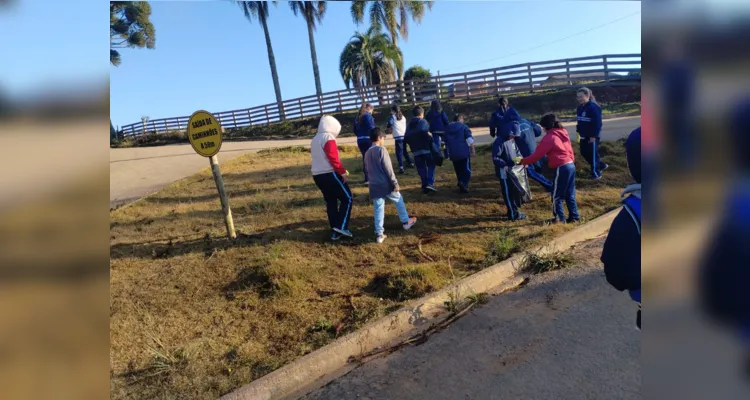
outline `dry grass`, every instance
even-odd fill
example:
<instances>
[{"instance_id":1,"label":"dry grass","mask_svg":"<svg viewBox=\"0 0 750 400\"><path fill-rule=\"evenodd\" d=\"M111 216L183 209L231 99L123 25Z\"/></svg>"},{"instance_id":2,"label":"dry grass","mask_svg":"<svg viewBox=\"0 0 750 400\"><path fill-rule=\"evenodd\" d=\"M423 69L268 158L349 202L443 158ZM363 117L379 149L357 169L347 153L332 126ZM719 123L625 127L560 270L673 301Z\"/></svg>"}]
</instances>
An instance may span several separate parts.
<instances>
[{"instance_id":1,"label":"dry grass","mask_svg":"<svg viewBox=\"0 0 750 400\"><path fill-rule=\"evenodd\" d=\"M385 225L389 238L382 246L374 243L372 208L364 185L351 185L356 198L351 223L354 240L330 243L324 203L309 174L309 154L300 148L277 150L241 157L221 165L240 237L233 243L226 241L216 189L208 170L172 185L128 207L110 212L110 269L111 276L110 323L111 398L214 398L253 380L402 305L404 301L418 297L534 245L539 245L574 226L544 224L551 216L551 202L536 183L531 183L536 198L522 209L530 218L518 223L507 222L488 150L485 146L473 161L472 193L461 196L456 189L454 173L449 162L435 173L439 194L423 195L414 169L399 178L409 212L420 220L410 232L403 231L392 207L388 206ZM600 181L577 180L579 208L584 222L618 206L620 190L629 182L622 142L602 144L602 158L611 165ZM344 147L341 154L354 182L361 181L361 159L354 147ZM584 178L589 170L578 156L579 177Z\"/></svg>"}]
</instances>

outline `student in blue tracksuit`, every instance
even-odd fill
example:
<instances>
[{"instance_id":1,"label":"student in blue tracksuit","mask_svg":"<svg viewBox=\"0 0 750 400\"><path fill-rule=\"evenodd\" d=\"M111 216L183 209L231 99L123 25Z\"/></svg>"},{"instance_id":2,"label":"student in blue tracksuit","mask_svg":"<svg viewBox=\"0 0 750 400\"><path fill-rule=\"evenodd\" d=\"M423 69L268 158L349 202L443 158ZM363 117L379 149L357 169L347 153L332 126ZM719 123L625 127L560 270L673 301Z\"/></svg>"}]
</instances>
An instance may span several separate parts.
<instances>
[{"instance_id":1,"label":"student in blue tracksuit","mask_svg":"<svg viewBox=\"0 0 750 400\"><path fill-rule=\"evenodd\" d=\"M507 211L507 216L510 221L524 220L528 217L518 210L523 201L522 195L512 179L512 175L511 168L521 159L520 154L513 138L504 129L495 139L492 145L492 158L495 169L496 175L501 184L501 192Z\"/></svg>"},{"instance_id":2,"label":"student in blue tracksuit","mask_svg":"<svg viewBox=\"0 0 750 400\"><path fill-rule=\"evenodd\" d=\"M609 166L600 160L598 150L602 126L602 112L601 108L596 102L593 93L589 88L584 87L579 89L576 94L577 100L580 104L577 109L577 123L576 130L579 136L579 142L581 154L591 167L591 179L597 179L601 178L601 173Z\"/></svg>"},{"instance_id":3,"label":"student in blue tracksuit","mask_svg":"<svg viewBox=\"0 0 750 400\"><path fill-rule=\"evenodd\" d=\"M699 272L700 297L703 307L710 315L714 321L738 333L745 359L745 377L750 380L750 265L748 261L750 257L750 222L750 130L748 120L750 113L750 96L739 102L730 117L728 137L722 139L729 140L730 156L733 163L731 170L732 174L725 199L719 203L710 205L721 210L717 225L701 258Z\"/></svg>"},{"instance_id":4,"label":"student in blue tracksuit","mask_svg":"<svg viewBox=\"0 0 750 400\"><path fill-rule=\"evenodd\" d=\"M436 100L432 100L430 108L425 118L429 125L430 133L432 134L433 140L439 150L441 147L441 140L448 125L449 121L447 114L443 110L441 104ZM445 158L449 158L446 151Z\"/></svg>"},{"instance_id":5,"label":"student in blue tracksuit","mask_svg":"<svg viewBox=\"0 0 750 400\"><path fill-rule=\"evenodd\" d=\"M373 107L370 103L364 103L360 108L357 116L354 121L353 131L357 138L357 144L362 155L363 159L364 184L368 184L368 176L364 161L364 155L371 146L370 133L376 126L372 115Z\"/></svg>"},{"instance_id":6,"label":"student in blue tracksuit","mask_svg":"<svg viewBox=\"0 0 750 400\"><path fill-rule=\"evenodd\" d=\"M601 259L607 281L619 291L627 290L632 300L638 303L638 309L636 319L636 328L641 329L641 128L639 127L630 134L626 142L626 157L628 166L635 183L626 187L622 194L623 208L615 218L611 226L603 248Z\"/></svg>"},{"instance_id":7,"label":"student in blue tracksuit","mask_svg":"<svg viewBox=\"0 0 750 400\"><path fill-rule=\"evenodd\" d=\"M413 161L406 150L406 145L404 139L407 123L406 118L398 105L393 105L391 109L391 117L387 124L387 133L391 133L395 142L396 155L399 167L399 173L404 174L404 158L406 161L406 167L410 168L414 167Z\"/></svg>"},{"instance_id":8,"label":"student in blue tracksuit","mask_svg":"<svg viewBox=\"0 0 750 400\"><path fill-rule=\"evenodd\" d=\"M450 123L447 128L444 136L446 148L446 152L449 153L457 177L459 190L462 193L468 193L468 188L471 175L471 165L470 158L476 154L471 130L464 123L464 117L461 113L454 117L454 122Z\"/></svg>"},{"instance_id":9,"label":"student in blue tracksuit","mask_svg":"<svg viewBox=\"0 0 750 400\"><path fill-rule=\"evenodd\" d=\"M498 100L498 107L491 115L489 121L489 132L491 137L495 138L498 134L501 127L504 122L503 119L509 103L506 97L500 97Z\"/></svg>"},{"instance_id":10,"label":"student in blue tracksuit","mask_svg":"<svg viewBox=\"0 0 750 400\"><path fill-rule=\"evenodd\" d=\"M421 183L422 189L425 194L432 193L437 191L434 185L435 163L432 157L431 149L433 144L433 139L429 133L429 124L424 118L424 109L420 106L413 107L413 117L407 126L405 137L405 141L408 145L414 157L414 162L421 179Z\"/></svg>"},{"instance_id":11,"label":"student in blue tracksuit","mask_svg":"<svg viewBox=\"0 0 750 400\"><path fill-rule=\"evenodd\" d=\"M532 155L536 149L537 145L536 138L542 136L542 131L541 127L521 117L519 113L512 107L508 107L502 118L499 129L510 131L520 131L519 135L515 137L516 144L520 152L523 157L528 157ZM542 167L543 160L539 160L527 168L528 177L538 182L548 193L552 193L553 189L553 184L543 175L539 171Z\"/></svg>"}]
</instances>

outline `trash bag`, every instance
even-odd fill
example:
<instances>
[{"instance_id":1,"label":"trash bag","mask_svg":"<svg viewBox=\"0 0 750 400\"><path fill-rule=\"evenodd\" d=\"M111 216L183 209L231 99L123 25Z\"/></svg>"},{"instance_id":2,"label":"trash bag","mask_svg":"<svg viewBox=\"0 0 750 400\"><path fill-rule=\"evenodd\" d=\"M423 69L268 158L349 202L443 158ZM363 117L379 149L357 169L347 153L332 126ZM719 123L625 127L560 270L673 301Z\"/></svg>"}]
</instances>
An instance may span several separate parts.
<instances>
[{"instance_id":1,"label":"trash bag","mask_svg":"<svg viewBox=\"0 0 750 400\"><path fill-rule=\"evenodd\" d=\"M521 195L521 199L523 203L529 202L532 198L532 194L530 188L528 176L526 169L523 165L516 165L510 168L510 175L511 179Z\"/></svg>"}]
</instances>

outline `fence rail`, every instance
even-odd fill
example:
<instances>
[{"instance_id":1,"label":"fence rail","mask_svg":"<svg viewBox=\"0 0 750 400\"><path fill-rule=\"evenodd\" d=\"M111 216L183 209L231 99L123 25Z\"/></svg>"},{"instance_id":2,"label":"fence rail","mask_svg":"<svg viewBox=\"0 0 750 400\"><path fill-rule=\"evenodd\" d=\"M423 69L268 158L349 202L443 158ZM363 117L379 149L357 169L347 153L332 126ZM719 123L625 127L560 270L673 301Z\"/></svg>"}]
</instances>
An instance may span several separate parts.
<instances>
[{"instance_id":1,"label":"fence rail","mask_svg":"<svg viewBox=\"0 0 750 400\"><path fill-rule=\"evenodd\" d=\"M615 54L546 61L513 65L475 71L436 76L426 80L400 81L323 93L319 96L312 95L249 108L213 113L222 126L228 129L267 124L287 120L291 120L356 109L365 101L381 106L396 102L413 104L434 99L462 98L468 99L539 90L569 88L584 82L591 86L616 86L640 84L641 54ZM150 120L121 126L121 132L124 137L138 136L146 134L187 129L189 116Z\"/></svg>"}]
</instances>

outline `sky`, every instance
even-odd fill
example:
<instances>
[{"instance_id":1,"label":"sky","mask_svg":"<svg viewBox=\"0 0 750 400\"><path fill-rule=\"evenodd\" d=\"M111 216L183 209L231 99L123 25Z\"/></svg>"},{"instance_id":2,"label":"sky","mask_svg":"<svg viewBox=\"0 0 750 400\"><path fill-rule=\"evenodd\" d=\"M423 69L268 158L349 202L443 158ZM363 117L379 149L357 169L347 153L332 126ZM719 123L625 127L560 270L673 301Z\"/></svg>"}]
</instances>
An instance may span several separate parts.
<instances>
[{"instance_id":1,"label":"sky","mask_svg":"<svg viewBox=\"0 0 750 400\"><path fill-rule=\"evenodd\" d=\"M109 66L111 120L117 126L140 121L142 115L152 119L189 115L200 108L215 112L246 108L274 102L275 98L263 31L257 21L248 22L237 5L231 2L169 1L153 1L152 20L156 29L156 49L121 49L122 63L119 67ZM641 2L618 1L604 2L546 2L436 1L432 10L427 12L421 24L411 23L408 41L400 43L406 67L418 64L431 70L433 74L447 74L528 62L606 54L641 53ZM315 90L306 25L302 17L295 17L286 2L279 2L270 12L269 27L283 98L288 99L314 94ZM350 2L328 2L328 10L315 35L323 92L346 88L338 71L339 56L344 46L356 30L366 31L368 22L358 27L353 23L349 11ZM99 61L76 73L82 75L98 73ZM16 71L22 81L27 71Z\"/></svg>"}]
</instances>

